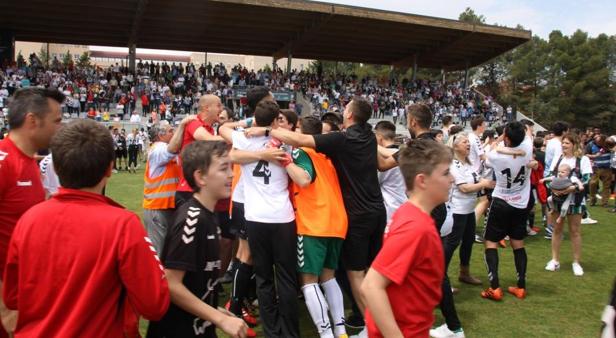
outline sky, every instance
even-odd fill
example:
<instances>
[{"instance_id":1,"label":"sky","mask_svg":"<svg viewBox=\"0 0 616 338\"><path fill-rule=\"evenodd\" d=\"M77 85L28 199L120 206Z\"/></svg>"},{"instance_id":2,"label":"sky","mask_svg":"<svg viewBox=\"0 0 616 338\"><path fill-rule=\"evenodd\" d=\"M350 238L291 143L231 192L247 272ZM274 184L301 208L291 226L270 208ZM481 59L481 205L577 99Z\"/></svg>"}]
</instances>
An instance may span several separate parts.
<instances>
[{"instance_id":1,"label":"sky","mask_svg":"<svg viewBox=\"0 0 616 338\"><path fill-rule=\"evenodd\" d=\"M515 28L519 24L532 31L533 35L538 35L543 38L547 39L551 31L558 30L569 36L579 28L594 37L602 33L610 35L616 35L616 0L592 0L588 1L558 0L440 0L427 1L423 0L320 0L325 2L379 9L452 19L457 19L460 13L468 7L472 8L476 14L485 15L487 24L497 24Z\"/></svg>"}]
</instances>

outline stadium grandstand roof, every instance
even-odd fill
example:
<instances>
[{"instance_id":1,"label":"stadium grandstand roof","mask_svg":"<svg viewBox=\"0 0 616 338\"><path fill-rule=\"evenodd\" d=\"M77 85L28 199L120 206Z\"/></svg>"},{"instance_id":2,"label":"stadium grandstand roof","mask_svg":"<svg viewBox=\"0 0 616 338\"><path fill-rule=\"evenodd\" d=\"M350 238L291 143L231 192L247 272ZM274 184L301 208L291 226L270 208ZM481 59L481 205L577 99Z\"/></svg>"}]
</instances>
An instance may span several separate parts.
<instances>
[{"instance_id":1,"label":"stadium grandstand roof","mask_svg":"<svg viewBox=\"0 0 616 338\"><path fill-rule=\"evenodd\" d=\"M481 64L531 39L530 31L495 26L470 24L454 20L318 2L294 0L118 0L92 1L66 0L19 0L0 2L0 30L13 32L16 40L42 42L125 47L134 44L138 47L145 48L272 56L282 59L290 53L297 58L394 65L400 67L410 67L416 59L419 67L457 70Z\"/></svg>"}]
</instances>

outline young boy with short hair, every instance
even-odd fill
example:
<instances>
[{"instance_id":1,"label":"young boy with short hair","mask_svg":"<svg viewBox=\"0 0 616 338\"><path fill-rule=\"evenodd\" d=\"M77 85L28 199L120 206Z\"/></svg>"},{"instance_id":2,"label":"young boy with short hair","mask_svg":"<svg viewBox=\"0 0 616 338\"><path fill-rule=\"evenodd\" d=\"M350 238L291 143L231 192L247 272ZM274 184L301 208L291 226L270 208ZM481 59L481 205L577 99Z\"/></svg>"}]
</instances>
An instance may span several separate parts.
<instances>
[{"instance_id":1,"label":"young boy with short hair","mask_svg":"<svg viewBox=\"0 0 616 338\"><path fill-rule=\"evenodd\" d=\"M51 142L51 150L54 155L53 163L61 185L59 191L48 200L29 209L20 219L15 228L9 247L4 278L3 296L8 308L18 310L19 314L15 337L133 337L137 335L138 314L152 321L162 317L169 305L169 289L154 249L138 217L101 194L113 170L114 146L112 137L105 127L91 120L76 120L60 129Z\"/></svg>"},{"instance_id":2,"label":"young boy with short hair","mask_svg":"<svg viewBox=\"0 0 616 338\"><path fill-rule=\"evenodd\" d=\"M292 155L295 164L304 171L306 178L302 183L294 183L293 192L297 223L297 265L302 286L301 288L307 308L321 338L348 338L345 327L343 294L334 275L337 268L344 239L347 233L348 221L337 174L331 160L325 155L310 148L303 147L294 149ZM309 116L300 119L300 129L302 134L317 135L322 133L322 124L319 119ZM334 322L329 321L328 309Z\"/></svg>"},{"instance_id":3,"label":"young boy with short hair","mask_svg":"<svg viewBox=\"0 0 616 338\"><path fill-rule=\"evenodd\" d=\"M427 139L417 139L400 152L399 164L410 198L394 214L391 221L385 230L383 246L370 268L362 285L362 295L367 306L366 323L370 337L428 337L430 328L434 320L433 311L441 297L441 285L444 274L444 256L440 238L430 214L434 207L447 201L450 187L453 182L453 178L449 171L452 155L450 150L440 143Z\"/></svg>"},{"instance_id":4,"label":"young boy with short hair","mask_svg":"<svg viewBox=\"0 0 616 338\"><path fill-rule=\"evenodd\" d=\"M216 326L232 337L245 337L247 327L242 319L217 311L218 300L217 287L220 266L218 221L214 211L217 201L230 196L232 174L227 145L220 141L194 141L182 151L182 168L186 181L194 192L192 196L175 211L175 220L168 232L163 250L162 259L169 284L172 303L164 317L159 322L151 322L148 331L148 337L182 338L189 337L216 337Z\"/></svg>"}]
</instances>

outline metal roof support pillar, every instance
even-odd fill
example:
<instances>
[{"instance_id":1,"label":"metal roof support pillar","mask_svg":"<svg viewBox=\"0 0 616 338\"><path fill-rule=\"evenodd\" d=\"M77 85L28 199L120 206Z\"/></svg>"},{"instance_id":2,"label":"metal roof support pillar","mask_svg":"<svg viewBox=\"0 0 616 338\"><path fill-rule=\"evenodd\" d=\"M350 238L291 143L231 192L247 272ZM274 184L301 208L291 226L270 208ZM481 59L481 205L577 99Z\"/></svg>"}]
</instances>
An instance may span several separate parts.
<instances>
[{"instance_id":1,"label":"metal roof support pillar","mask_svg":"<svg viewBox=\"0 0 616 338\"><path fill-rule=\"evenodd\" d=\"M415 82L417 77L417 68L418 70L417 63L417 54L415 54L413 58L413 66L412 81Z\"/></svg>"},{"instance_id":2,"label":"metal roof support pillar","mask_svg":"<svg viewBox=\"0 0 616 338\"><path fill-rule=\"evenodd\" d=\"M287 60L287 63L286 72L288 76L291 72L292 62L292 54L290 50L289 49Z\"/></svg>"},{"instance_id":3,"label":"metal roof support pillar","mask_svg":"<svg viewBox=\"0 0 616 338\"><path fill-rule=\"evenodd\" d=\"M135 74L135 70L136 52L136 44L132 43L131 45L130 43L128 49L129 47L128 61L129 71L134 74Z\"/></svg>"},{"instance_id":4,"label":"metal roof support pillar","mask_svg":"<svg viewBox=\"0 0 616 338\"><path fill-rule=\"evenodd\" d=\"M0 33L0 67L6 63L9 67L15 60L15 36L12 31L6 30L2 30Z\"/></svg>"},{"instance_id":5,"label":"metal roof support pillar","mask_svg":"<svg viewBox=\"0 0 616 338\"><path fill-rule=\"evenodd\" d=\"M466 89L468 85L469 75L469 63L467 59L465 62L464 80L463 84L463 88Z\"/></svg>"},{"instance_id":6,"label":"metal roof support pillar","mask_svg":"<svg viewBox=\"0 0 616 338\"><path fill-rule=\"evenodd\" d=\"M444 85L446 81L446 72L444 68L441 69L442 80L442 84Z\"/></svg>"}]
</instances>

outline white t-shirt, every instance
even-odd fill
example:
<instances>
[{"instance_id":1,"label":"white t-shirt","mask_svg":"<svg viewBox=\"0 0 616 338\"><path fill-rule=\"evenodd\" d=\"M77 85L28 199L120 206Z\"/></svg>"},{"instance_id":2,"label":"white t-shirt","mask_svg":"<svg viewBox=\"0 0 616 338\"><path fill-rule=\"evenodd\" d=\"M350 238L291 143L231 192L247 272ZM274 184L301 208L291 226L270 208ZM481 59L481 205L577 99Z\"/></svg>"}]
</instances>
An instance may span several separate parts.
<instances>
[{"instance_id":1,"label":"white t-shirt","mask_svg":"<svg viewBox=\"0 0 616 338\"><path fill-rule=\"evenodd\" d=\"M137 136L132 133L129 133L126 138L127 147L128 146L132 146L137 145L137 141L138 141L136 137Z\"/></svg>"},{"instance_id":2,"label":"white t-shirt","mask_svg":"<svg viewBox=\"0 0 616 338\"><path fill-rule=\"evenodd\" d=\"M474 212L477 196L477 192L465 193L459 190L459 185L466 184L473 184L478 183L479 175L475 172L470 164L459 161L455 158L450 166L450 172L454 178L454 184L452 185L451 192L450 205L454 214L464 215L469 214Z\"/></svg>"},{"instance_id":3,"label":"white t-shirt","mask_svg":"<svg viewBox=\"0 0 616 338\"><path fill-rule=\"evenodd\" d=\"M267 223L287 223L293 221L295 217L288 190L289 182L286 170L280 165L264 161L259 161L241 165L242 173L244 193L244 201L245 219L249 221ZM232 134L233 147L240 150L255 151L265 149L272 137L262 137L246 138L243 132L235 131Z\"/></svg>"},{"instance_id":4,"label":"white t-shirt","mask_svg":"<svg viewBox=\"0 0 616 338\"><path fill-rule=\"evenodd\" d=\"M487 156L488 165L494 169L494 173L496 177L496 185L492 196L503 200L513 207L520 209L526 209L530 195L530 175L531 169L526 167L532 159L532 152L533 150L531 138L527 136L521 144L513 149L520 149L525 152L525 156L516 156L501 154L494 149Z\"/></svg>"},{"instance_id":5,"label":"white t-shirt","mask_svg":"<svg viewBox=\"0 0 616 338\"><path fill-rule=\"evenodd\" d=\"M141 118L139 114L132 114L130 118L130 122L133 123L139 123L141 122Z\"/></svg>"},{"instance_id":6,"label":"white t-shirt","mask_svg":"<svg viewBox=\"0 0 616 338\"><path fill-rule=\"evenodd\" d=\"M238 203L243 203L245 202L244 195L244 172L242 168L240 168L241 170L240 178L238 180L232 193L232 201Z\"/></svg>"},{"instance_id":7,"label":"white t-shirt","mask_svg":"<svg viewBox=\"0 0 616 338\"><path fill-rule=\"evenodd\" d=\"M546 144L545 157L545 163L544 176L550 176L551 168L553 163L559 159L562 154L562 145L561 140L555 138L551 138L553 139L548 140Z\"/></svg>"},{"instance_id":8,"label":"white t-shirt","mask_svg":"<svg viewBox=\"0 0 616 338\"><path fill-rule=\"evenodd\" d=\"M580 174L582 175L587 174L591 175L593 172L591 162L587 156L582 156L580 162ZM566 164L570 166L572 171L574 171L576 166L576 157L572 156L573 157L565 157L561 160L560 164ZM549 172L554 172L556 168L556 163L557 165L560 155L554 158L550 165Z\"/></svg>"},{"instance_id":9,"label":"white t-shirt","mask_svg":"<svg viewBox=\"0 0 616 338\"><path fill-rule=\"evenodd\" d=\"M470 144L470 148L469 159L471 163L472 167L475 172L479 172L481 165L481 161L480 157L484 154L483 146L479 137L475 133L471 132L468 135L468 139Z\"/></svg>"},{"instance_id":10,"label":"white t-shirt","mask_svg":"<svg viewBox=\"0 0 616 338\"><path fill-rule=\"evenodd\" d=\"M148 155L147 159L149 168L149 177L153 179L163 174L166 166L170 161L174 159L177 155L172 153L167 150L168 144L163 142L155 142L148 151Z\"/></svg>"},{"instance_id":11,"label":"white t-shirt","mask_svg":"<svg viewBox=\"0 0 616 338\"><path fill-rule=\"evenodd\" d=\"M46 192L50 195L56 194L60 186L59 180L54 168L52 154L49 154L43 158L39 164L42 180L43 186Z\"/></svg>"},{"instance_id":12,"label":"white t-shirt","mask_svg":"<svg viewBox=\"0 0 616 338\"><path fill-rule=\"evenodd\" d=\"M453 228L453 214L452 209L450 203L452 201L449 201L445 203L447 212L446 213L446 218L441 227L440 234L441 237L444 237L448 235L452 232Z\"/></svg>"},{"instance_id":13,"label":"white t-shirt","mask_svg":"<svg viewBox=\"0 0 616 338\"><path fill-rule=\"evenodd\" d=\"M245 175L243 169L240 165L240 176L233 190L231 198L233 202L238 203L244 203L244 177ZM240 131L243 132L244 128L237 128L236 131Z\"/></svg>"},{"instance_id":14,"label":"white t-shirt","mask_svg":"<svg viewBox=\"0 0 616 338\"><path fill-rule=\"evenodd\" d=\"M383 172L378 172L378 176L387 216L387 223L389 223L394 212L404 203L408 200L406 193L406 188L404 180L399 168L396 167Z\"/></svg>"}]
</instances>

